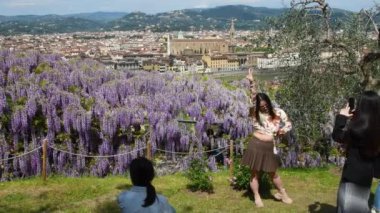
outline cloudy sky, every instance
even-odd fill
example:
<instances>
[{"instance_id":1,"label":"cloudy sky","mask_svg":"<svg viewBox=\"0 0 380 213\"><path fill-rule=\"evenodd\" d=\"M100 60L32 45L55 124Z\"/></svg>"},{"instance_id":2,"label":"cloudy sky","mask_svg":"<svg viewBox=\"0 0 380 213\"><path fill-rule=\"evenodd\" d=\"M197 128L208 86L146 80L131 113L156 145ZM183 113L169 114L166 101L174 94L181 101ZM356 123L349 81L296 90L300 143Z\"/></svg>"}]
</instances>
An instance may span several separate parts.
<instances>
[{"instance_id":1,"label":"cloudy sky","mask_svg":"<svg viewBox=\"0 0 380 213\"><path fill-rule=\"evenodd\" d=\"M275 8L279 8L289 6L289 0L0 0L0 15L19 15L34 14L38 15L49 14L66 14L86 12L106 11L109 12L128 12L139 11L152 14L152 13L163 12L180 9L195 8L204 8L225 5L241 4L253 6L261 6ZM327 0L332 7L340 8L358 12L361 8L368 8L374 5L374 2L380 2L380 0Z\"/></svg>"}]
</instances>

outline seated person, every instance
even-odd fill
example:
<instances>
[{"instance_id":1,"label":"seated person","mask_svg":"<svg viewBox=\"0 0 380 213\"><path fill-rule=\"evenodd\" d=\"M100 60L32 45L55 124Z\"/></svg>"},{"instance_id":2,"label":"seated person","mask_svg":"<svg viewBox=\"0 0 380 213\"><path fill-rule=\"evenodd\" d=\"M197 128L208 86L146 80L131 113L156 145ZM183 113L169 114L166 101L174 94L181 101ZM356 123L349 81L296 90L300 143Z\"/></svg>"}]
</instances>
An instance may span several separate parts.
<instances>
[{"instance_id":1,"label":"seated person","mask_svg":"<svg viewBox=\"0 0 380 213\"><path fill-rule=\"evenodd\" d=\"M135 213L139 212L144 213L174 213L175 209L170 205L165 197L161 195L157 195L154 187L151 183L154 177L154 170L152 162L147 159L143 157L138 157L131 162L130 167L130 175L132 182L133 186L130 190L122 192L118 197L118 203L123 213Z\"/></svg>"}]
</instances>

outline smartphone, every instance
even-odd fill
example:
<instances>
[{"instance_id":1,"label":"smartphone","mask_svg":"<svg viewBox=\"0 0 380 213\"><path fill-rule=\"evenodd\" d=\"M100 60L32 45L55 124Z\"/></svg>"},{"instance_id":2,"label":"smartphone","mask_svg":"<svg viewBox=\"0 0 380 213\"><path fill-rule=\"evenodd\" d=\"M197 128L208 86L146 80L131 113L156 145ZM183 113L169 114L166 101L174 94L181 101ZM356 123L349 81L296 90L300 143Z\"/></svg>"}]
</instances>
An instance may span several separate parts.
<instances>
[{"instance_id":1,"label":"smartphone","mask_svg":"<svg viewBox=\"0 0 380 213\"><path fill-rule=\"evenodd\" d=\"M353 112L355 108L355 99L352 97L351 96L348 100L349 108L349 112Z\"/></svg>"}]
</instances>

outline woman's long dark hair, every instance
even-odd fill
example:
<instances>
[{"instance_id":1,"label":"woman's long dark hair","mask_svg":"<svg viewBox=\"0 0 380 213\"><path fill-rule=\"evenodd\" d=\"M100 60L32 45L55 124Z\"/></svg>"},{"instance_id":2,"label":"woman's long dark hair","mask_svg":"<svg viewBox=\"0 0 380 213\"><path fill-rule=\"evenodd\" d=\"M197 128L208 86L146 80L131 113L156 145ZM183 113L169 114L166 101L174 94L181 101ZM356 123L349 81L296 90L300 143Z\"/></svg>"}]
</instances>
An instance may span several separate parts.
<instances>
[{"instance_id":1,"label":"woman's long dark hair","mask_svg":"<svg viewBox=\"0 0 380 213\"><path fill-rule=\"evenodd\" d=\"M151 183L154 177L154 170L153 165L151 161L143 157L140 157L133 159L130 165L130 175L133 185L146 187L147 191L147 195L144 201L143 207L147 207L153 204L155 201L157 197L156 192L154 187Z\"/></svg>"},{"instance_id":2,"label":"woman's long dark hair","mask_svg":"<svg viewBox=\"0 0 380 213\"><path fill-rule=\"evenodd\" d=\"M277 117L274 111L273 106L271 102L269 97L264 93L257 93L256 97L256 102L255 117L257 121L258 121L260 125L262 125L259 114L260 105L260 101L265 101L267 103L268 111L268 112L272 119L275 119Z\"/></svg>"},{"instance_id":3,"label":"woman's long dark hair","mask_svg":"<svg viewBox=\"0 0 380 213\"><path fill-rule=\"evenodd\" d=\"M364 156L369 157L374 157L380 154L380 96L376 92L372 91L365 91L359 98L357 102L353 117L351 121L348 126L348 135L350 143L357 143L359 142L362 147L361 152Z\"/></svg>"}]
</instances>

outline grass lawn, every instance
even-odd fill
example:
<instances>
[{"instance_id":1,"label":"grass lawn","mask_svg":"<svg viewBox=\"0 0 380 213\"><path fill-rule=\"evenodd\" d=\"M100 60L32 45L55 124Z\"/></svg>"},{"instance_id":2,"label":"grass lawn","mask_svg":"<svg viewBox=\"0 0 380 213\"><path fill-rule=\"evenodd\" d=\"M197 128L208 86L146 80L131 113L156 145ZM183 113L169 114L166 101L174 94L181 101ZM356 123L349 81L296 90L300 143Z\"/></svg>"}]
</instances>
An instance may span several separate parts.
<instances>
[{"instance_id":1,"label":"grass lawn","mask_svg":"<svg viewBox=\"0 0 380 213\"><path fill-rule=\"evenodd\" d=\"M166 196L178 212L302 212L335 212L336 193L340 175L340 170L334 167L315 169L286 169L280 170L280 175L283 180L288 193L294 200L294 204L288 205L274 200L270 195L263 197L265 208L255 208L251 194L244 191L236 191L231 188L228 181L229 173L225 170L213 174L214 193L210 194L198 192L191 192L186 189L187 179L181 174L165 176L155 178L154 183L156 190ZM131 182L127 177L113 176L102 178L87 177L75 178L52 176L45 183L39 178L33 178L0 183L0 212L118 212L116 197L121 191L131 187ZM377 184L372 184L374 189Z\"/></svg>"}]
</instances>

